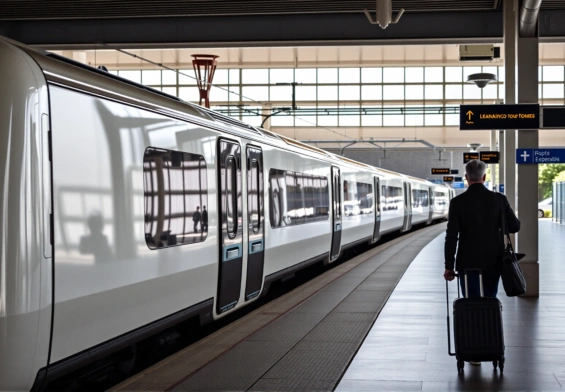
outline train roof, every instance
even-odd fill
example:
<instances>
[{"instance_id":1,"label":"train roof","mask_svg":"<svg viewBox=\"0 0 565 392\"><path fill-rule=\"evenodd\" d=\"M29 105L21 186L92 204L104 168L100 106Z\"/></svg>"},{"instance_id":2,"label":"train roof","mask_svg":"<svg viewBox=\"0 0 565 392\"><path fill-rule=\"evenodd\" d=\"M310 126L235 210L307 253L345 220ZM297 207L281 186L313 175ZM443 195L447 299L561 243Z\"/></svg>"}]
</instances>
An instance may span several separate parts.
<instances>
[{"instance_id":1,"label":"train roof","mask_svg":"<svg viewBox=\"0 0 565 392\"><path fill-rule=\"evenodd\" d=\"M258 127L255 127L238 120L192 103L186 102L174 96L110 73L104 70L87 65L59 55L35 49L18 42L0 36L1 39L19 48L32 57L38 64L49 82L62 85L138 106L142 106L167 115L190 121L197 124L213 128L219 131L231 133L242 137L307 155L311 157L325 160L331 163L361 168L385 176L398 177L420 182L432 184L427 181L362 163L318 148Z\"/></svg>"}]
</instances>

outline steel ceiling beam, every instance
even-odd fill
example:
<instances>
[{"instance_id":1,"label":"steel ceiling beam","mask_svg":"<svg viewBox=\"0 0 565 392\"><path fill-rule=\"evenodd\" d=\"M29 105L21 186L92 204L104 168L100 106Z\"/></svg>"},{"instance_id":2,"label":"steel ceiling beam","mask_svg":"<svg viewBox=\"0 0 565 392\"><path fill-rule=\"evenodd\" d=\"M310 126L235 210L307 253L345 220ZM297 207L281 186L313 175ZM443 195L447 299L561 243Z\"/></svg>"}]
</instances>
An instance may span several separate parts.
<instances>
[{"instance_id":1,"label":"steel ceiling beam","mask_svg":"<svg viewBox=\"0 0 565 392\"><path fill-rule=\"evenodd\" d=\"M105 48L103 44L109 44L121 48L173 48L265 46L350 45L388 44L461 43L502 42L502 13L497 11L418 13L405 13L401 23L384 30L368 23L361 9L358 13L206 17L172 17L60 20L0 21L0 34L24 43L51 49L76 49Z\"/></svg>"},{"instance_id":2,"label":"steel ceiling beam","mask_svg":"<svg viewBox=\"0 0 565 392\"><path fill-rule=\"evenodd\" d=\"M1 20L80 19L108 18L193 16L248 15L300 14L359 12L374 5L374 0L299 0L231 0L227 1L215 0L143 0L141 7L139 0L72 0L72 7L68 0L4 0ZM472 11L491 10L497 8L498 0L394 0L394 10L404 8L409 12L421 12Z\"/></svg>"}]
</instances>

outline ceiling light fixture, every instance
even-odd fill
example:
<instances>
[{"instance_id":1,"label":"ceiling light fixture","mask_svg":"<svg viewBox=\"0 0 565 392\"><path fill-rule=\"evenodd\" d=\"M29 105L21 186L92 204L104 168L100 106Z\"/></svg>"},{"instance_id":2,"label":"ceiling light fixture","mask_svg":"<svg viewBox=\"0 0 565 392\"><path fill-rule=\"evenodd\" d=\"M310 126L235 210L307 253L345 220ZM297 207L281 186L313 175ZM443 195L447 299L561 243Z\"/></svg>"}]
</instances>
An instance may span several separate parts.
<instances>
[{"instance_id":1,"label":"ceiling light fixture","mask_svg":"<svg viewBox=\"0 0 565 392\"><path fill-rule=\"evenodd\" d=\"M479 88L483 88L488 85L488 83L497 81L497 79L496 75L489 73L475 73L477 74L472 74L467 77L467 82L470 83L475 83Z\"/></svg>"}]
</instances>

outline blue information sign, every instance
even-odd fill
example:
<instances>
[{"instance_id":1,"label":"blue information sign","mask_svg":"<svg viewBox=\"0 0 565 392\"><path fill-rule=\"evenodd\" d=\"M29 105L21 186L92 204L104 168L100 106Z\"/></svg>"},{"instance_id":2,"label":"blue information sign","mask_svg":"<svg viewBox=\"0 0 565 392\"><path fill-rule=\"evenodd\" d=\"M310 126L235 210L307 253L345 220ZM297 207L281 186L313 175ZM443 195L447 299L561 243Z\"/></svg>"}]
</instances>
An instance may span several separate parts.
<instances>
[{"instance_id":1,"label":"blue information sign","mask_svg":"<svg viewBox=\"0 0 565 392\"><path fill-rule=\"evenodd\" d=\"M454 182L451 184L453 189L464 189L464 182Z\"/></svg>"},{"instance_id":2,"label":"blue information sign","mask_svg":"<svg viewBox=\"0 0 565 392\"><path fill-rule=\"evenodd\" d=\"M443 184L443 181L440 179L428 179L426 180L432 183L439 184Z\"/></svg>"},{"instance_id":3,"label":"blue information sign","mask_svg":"<svg viewBox=\"0 0 565 392\"><path fill-rule=\"evenodd\" d=\"M500 193L504 193L505 192L505 188L504 184L499 184L499 191Z\"/></svg>"},{"instance_id":4,"label":"blue information sign","mask_svg":"<svg viewBox=\"0 0 565 392\"><path fill-rule=\"evenodd\" d=\"M554 164L565 163L565 149L516 149L516 164Z\"/></svg>"}]
</instances>

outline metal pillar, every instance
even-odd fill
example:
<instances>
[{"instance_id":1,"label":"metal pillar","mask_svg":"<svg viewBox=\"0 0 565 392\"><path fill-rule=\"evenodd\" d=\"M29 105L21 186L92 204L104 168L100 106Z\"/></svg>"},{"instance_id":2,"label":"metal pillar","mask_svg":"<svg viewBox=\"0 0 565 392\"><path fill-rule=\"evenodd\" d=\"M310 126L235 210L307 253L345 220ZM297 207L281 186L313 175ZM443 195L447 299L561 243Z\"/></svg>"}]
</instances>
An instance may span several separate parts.
<instances>
[{"instance_id":1,"label":"metal pillar","mask_svg":"<svg viewBox=\"0 0 565 392\"><path fill-rule=\"evenodd\" d=\"M499 190L500 192L500 184L505 184L504 176L505 170L505 161L506 153L505 155L504 137L505 131L501 130L499 131L498 132L498 150L500 155L499 162L499 173L498 178Z\"/></svg>"},{"instance_id":2,"label":"metal pillar","mask_svg":"<svg viewBox=\"0 0 565 392\"><path fill-rule=\"evenodd\" d=\"M527 284L527 291L525 296L539 296L538 232L537 206L538 202L538 165L517 165L516 211L521 222L521 230L516 236L516 243L517 251L527 255L521 262ZM517 63L518 67L517 88L518 103L539 103L538 90L539 41L536 27L534 36L527 36L523 30L519 32L517 44ZM517 147L534 149L539 147L539 130L518 130L517 135Z\"/></svg>"},{"instance_id":3,"label":"metal pillar","mask_svg":"<svg viewBox=\"0 0 565 392\"><path fill-rule=\"evenodd\" d=\"M504 18L504 51L505 93L505 104L516 104L516 58L517 24L518 5L516 0L504 0L503 10ZM504 130L504 176L503 183L505 187L505 193L512 209L515 210L515 197L516 165L515 161L516 139L516 130Z\"/></svg>"},{"instance_id":4,"label":"metal pillar","mask_svg":"<svg viewBox=\"0 0 565 392\"><path fill-rule=\"evenodd\" d=\"M497 177L496 168L497 165L492 164L494 165L490 165L490 169L491 175L490 173L491 184L490 188L494 191L496 192L498 187L499 182ZM491 132L490 139L490 151L496 151L497 149L497 131L491 129L490 134Z\"/></svg>"}]
</instances>

